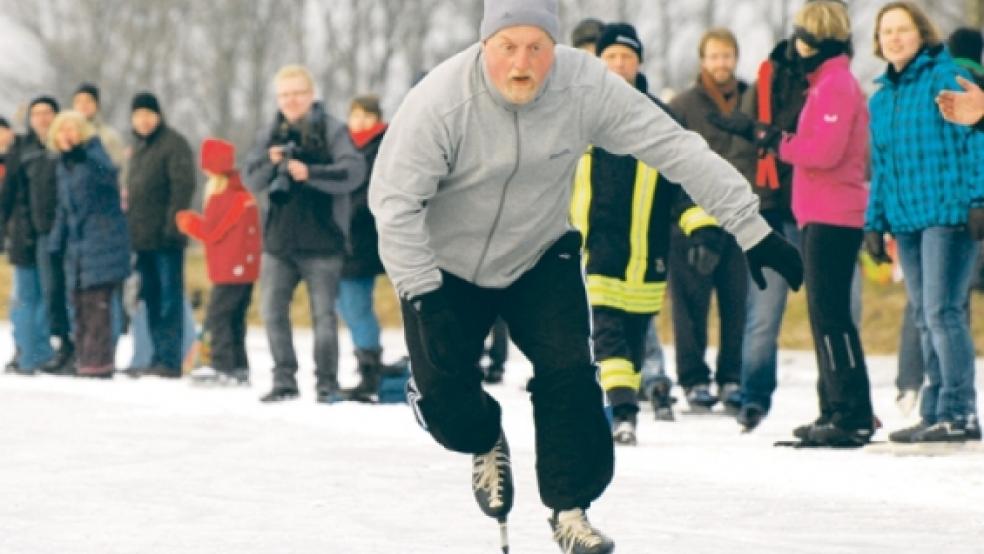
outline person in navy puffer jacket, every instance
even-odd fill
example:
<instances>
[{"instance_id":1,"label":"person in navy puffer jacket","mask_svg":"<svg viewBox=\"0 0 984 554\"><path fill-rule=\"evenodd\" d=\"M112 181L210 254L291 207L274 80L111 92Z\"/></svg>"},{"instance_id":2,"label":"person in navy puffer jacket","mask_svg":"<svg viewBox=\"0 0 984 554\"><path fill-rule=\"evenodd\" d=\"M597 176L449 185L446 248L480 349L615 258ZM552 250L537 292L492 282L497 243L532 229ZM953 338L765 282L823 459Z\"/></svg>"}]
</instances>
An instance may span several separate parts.
<instances>
[{"instance_id":1,"label":"person in navy puffer jacket","mask_svg":"<svg viewBox=\"0 0 984 554\"><path fill-rule=\"evenodd\" d=\"M967 316L968 296L979 241L984 237L984 134L944 120L934 100L943 89L960 90L955 77L971 78L968 72L954 62L927 16L911 2L892 2L882 7L876 19L875 38L876 54L889 63L886 73L876 81L882 86L870 99L872 168L871 189L865 220L865 246L875 259L885 259L884 232L895 235L907 290L920 336L927 379L923 389L919 424L890 434L891 441L910 442L980 440L974 385L974 348Z\"/></svg>"},{"instance_id":2,"label":"person in navy puffer jacket","mask_svg":"<svg viewBox=\"0 0 984 554\"><path fill-rule=\"evenodd\" d=\"M73 302L78 366L78 375L92 377L112 377L115 370L113 341L110 318L111 293L130 273L130 243L117 185L117 172L92 127L79 112L68 111L60 113L49 130L49 147L61 155L57 168L58 202L49 249L63 254L67 289Z\"/></svg>"}]
</instances>

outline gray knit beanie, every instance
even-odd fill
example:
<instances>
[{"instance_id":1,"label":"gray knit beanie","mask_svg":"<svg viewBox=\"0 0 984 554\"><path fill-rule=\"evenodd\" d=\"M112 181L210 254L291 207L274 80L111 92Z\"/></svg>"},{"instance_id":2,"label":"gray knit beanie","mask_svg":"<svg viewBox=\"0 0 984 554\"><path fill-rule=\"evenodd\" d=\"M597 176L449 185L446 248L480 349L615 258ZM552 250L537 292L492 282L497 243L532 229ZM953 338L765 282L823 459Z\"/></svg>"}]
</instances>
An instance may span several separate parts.
<instances>
[{"instance_id":1,"label":"gray knit beanie","mask_svg":"<svg viewBox=\"0 0 984 554\"><path fill-rule=\"evenodd\" d=\"M558 42L560 31L557 0L484 0L484 14L480 29L481 40L486 40L501 29L512 26L528 25L539 27L549 34L554 42Z\"/></svg>"}]
</instances>

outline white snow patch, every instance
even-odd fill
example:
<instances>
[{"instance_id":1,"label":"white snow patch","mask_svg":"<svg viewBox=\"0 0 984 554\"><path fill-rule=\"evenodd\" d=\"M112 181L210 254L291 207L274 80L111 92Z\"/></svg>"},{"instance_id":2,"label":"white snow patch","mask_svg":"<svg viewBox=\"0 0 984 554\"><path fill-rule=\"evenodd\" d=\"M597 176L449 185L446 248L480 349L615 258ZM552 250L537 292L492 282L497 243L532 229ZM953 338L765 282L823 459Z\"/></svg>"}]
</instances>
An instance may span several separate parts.
<instances>
[{"instance_id":1,"label":"white snow patch","mask_svg":"<svg viewBox=\"0 0 984 554\"><path fill-rule=\"evenodd\" d=\"M296 401L266 406L257 400L270 384L270 361L262 329L250 329L249 348L255 373L251 388L195 388L186 381L117 378L110 382L42 376L31 378L0 374L0 552L61 553L311 552L334 553L498 553L498 529L474 505L469 486L470 457L445 451L417 426L407 406L318 405L314 402L310 332L297 331L302 397ZM792 427L816 417L813 353L782 352L780 385L772 414L754 434L740 435L734 420L720 415L679 415L676 423L654 423L650 411L641 412L638 448L618 448L615 482L589 512L592 523L614 538L619 553L796 553L917 552L979 553L984 551L984 453L978 449L941 457L884 455L866 451L827 451L772 448L773 441L789 438ZM517 499L510 522L513 553L556 553L536 489L531 409L523 386L531 370L515 351L508 364L505 385L489 388L504 406L504 424L513 452ZM875 406L888 431L907 424L894 407L894 358L870 357ZM343 386L355 380L348 335L341 336ZM388 361L405 352L400 333L384 333ZM10 357L9 326L0 325L0 361ZM123 339L119 360L128 359L128 339Z\"/></svg>"}]
</instances>

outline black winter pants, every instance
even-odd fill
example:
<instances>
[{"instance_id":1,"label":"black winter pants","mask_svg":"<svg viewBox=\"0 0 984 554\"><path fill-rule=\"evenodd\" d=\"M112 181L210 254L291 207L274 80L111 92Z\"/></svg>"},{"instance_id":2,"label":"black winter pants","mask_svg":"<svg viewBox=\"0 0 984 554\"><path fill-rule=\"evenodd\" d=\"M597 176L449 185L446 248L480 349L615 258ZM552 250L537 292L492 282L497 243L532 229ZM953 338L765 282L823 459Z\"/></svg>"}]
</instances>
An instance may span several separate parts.
<instances>
[{"instance_id":1,"label":"black winter pants","mask_svg":"<svg viewBox=\"0 0 984 554\"><path fill-rule=\"evenodd\" d=\"M688 262L688 253L693 241L675 227L671 240L669 264L669 286L671 298L677 372L679 385L685 389L702 384L710 384L712 373L705 360L708 337L708 318L712 291L717 293L720 334L715 380L719 384L740 383L742 346L746 317L747 290L749 279L744 255L737 243L729 234L724 240L719 263L710 275L702 275Z\"/></svg>"},{"instance_id":2,"label":"black winter pants","mask_svg":"<svg viewBox=\"0 0 984 554\"><path fill-rule=\"evenodd\" d=\"M245 347L246 328L246 315L250 304L253 284L216 284L211 291L206 315L205 328L210 340L211 364L214 369L225 371L250 368Z\"/></svg>"},{"instance_id":3,"label":"black winter pants","mask_svg":"<svg viewBox=\"0 0 984 554\"><path fill-rule=\"evenodd\" d=\"M593 339L595 356L601 368L600 382L616 415L623 413L634 413L638 411L637 395L641 378L641 370L645 356L646 336L654 314L638 314L601 306L592 307L593 325ZM631 367L627 367L625 362L629 363Z\"/></svg>"},{"instance_id":4,"label":"black winter pants","mask_svg":"<svg viewBox=\"0 0 984 554\"><path fill-rule=\"evenodd\" d=\"M851 316L850 303L850 290L862 239L862 230L821 224L808 224L802 231L802 245L809 316L819 370L818 389L821 418L845 429L871 428L873 420L869 380L859 334Z\"/></svg>"},{"instance_id":5,"label":"black winter pants","mask_svg":"<svg viewBox=\"0 0 984 554\"><path fill-rule=\"evenodd\" d=\"M505 289L482 288L445 272L442 288L451 304L454 320L436 327L428 325L406 300L402 302L405 330L412 371L409 398L420 423L443 446L457 452L476 454L490 451L501 431L501 406L482 389L482 373L476 366L486 337L497 316L505 320L514 343L534 365L534 378L529 386L534 414L539 492L544 505L556 510L586 507L603 492L612 479L614 455L612 439L604 411L596 367L591 357L589 311L580 260L580 235L574 232L563 235L541 258L535 266ZM431 348L426 345L446 341L453 348Z\"/></svg>"}]
</instances>

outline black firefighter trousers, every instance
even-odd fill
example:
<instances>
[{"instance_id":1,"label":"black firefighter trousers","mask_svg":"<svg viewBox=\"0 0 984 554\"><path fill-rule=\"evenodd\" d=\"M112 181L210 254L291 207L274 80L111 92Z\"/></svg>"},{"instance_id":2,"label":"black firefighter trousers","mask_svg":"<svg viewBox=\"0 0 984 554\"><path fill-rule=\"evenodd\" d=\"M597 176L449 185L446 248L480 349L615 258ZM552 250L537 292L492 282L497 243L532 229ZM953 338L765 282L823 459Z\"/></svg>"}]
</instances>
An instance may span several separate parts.
<instances>
[{"instance_id":1,"label":"black firefighter trousers","mask_svg":"<svg viewBox=\"0 0 984 554\"><path fill-rule=\"evenodd\" d=\"M586 508L600 496L612 479L614 459L612 438L603 408L602 394L590 348L590 317L580 259L580 234L570 231L550 247L534 267L505 289L482 288L444 271L443 289L452 306L454 321L436 327L428 325L406 301L402 302L406 339L411 361L412 378L408 398L422 426L443 446L455 452L478 454L490 451L501 432L501 410L498 402L482 389L482 372L476 367L486 337L497 316L506 321L514 343L533 364L534 376L529 387L534 410L538 484L542 503L554 510ZM453 341L454 348L428 348L439 341ZM446 359L434 359L437 351Z\"/></svg>"}]
</instances>

